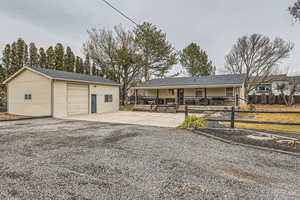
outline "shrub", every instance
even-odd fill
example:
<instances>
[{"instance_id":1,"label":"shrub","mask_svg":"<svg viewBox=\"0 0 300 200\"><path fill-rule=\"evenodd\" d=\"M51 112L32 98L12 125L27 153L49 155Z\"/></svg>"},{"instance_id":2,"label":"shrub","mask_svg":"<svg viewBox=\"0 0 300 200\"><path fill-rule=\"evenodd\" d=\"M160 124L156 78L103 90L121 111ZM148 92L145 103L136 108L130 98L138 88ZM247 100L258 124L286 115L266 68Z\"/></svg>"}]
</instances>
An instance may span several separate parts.
<instances>
[{"instance_id":1,"label":"shrub","mask_svg":"<svg viewBox=\"0 0 300 200\"><path fill-rule=\"evenodd\" d=\"M182 128L206 128L207 126L207 120L203 117L198 117L195 115L191 115L189 116L188 116L186 120L179 126Z\"/></svg>"},{"instance_id":2,"label":"shrub","mask_svg":"<svg viewBox=\"0 0 300 200\"><path fill-rule=\"evenodd\" d=\"M240 106L239 109L242 110L248 110L248 105L246 104L244 104Z\"/></svg>"},{"instance_id":3,"label":"shrub","mask_svg":"<svg viewBox=\"0 0 300 200\"><path fill-rule=\"evenodd\" d=\"M254 111L256 109L254 104L250 104L249 103L248 108L250 111Z\"/></svg>"}]
</instances>

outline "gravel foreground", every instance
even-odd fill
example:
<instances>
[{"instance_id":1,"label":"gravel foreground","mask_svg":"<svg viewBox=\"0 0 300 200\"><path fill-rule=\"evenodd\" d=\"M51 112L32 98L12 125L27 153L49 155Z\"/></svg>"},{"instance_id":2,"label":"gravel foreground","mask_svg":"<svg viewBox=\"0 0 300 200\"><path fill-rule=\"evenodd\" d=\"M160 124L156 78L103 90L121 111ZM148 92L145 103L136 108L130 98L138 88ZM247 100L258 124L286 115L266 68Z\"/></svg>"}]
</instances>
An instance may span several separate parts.
<instances>
[{"instance_id":1,"label":"gravel foreground","mask_svg":"<svg viewBox=\"0 0 300 200\"><path fill-rule=\"evenodd\" d=\"M107 124L92 122L73 121L50 119L35 120L0 123L0 199L109 199L113 200L134 199L300 199L300 158L284 154L267 152L223 143L178 129L151 127L133 125Z\"/></svg>"}]
</instances>

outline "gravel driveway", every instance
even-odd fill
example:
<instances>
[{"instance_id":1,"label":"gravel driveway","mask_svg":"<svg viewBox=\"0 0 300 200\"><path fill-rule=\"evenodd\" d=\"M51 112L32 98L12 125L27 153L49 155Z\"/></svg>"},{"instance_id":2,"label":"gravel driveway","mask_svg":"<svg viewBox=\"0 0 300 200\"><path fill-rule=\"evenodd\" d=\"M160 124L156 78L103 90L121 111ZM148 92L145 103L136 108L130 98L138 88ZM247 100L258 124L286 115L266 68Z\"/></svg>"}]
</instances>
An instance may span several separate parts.
<instances>
[{"instance_id":1,"label":"gravel driveway","mask_svg":"<svg viewBox=\"0 0 300 200\"><path fill-rule=\"evenodd\" d=\"M278 153L273 153L227 144L177 129L118 124L48 119L0 123L0 199L300 199L300 158Z\"/></svg>"}]
</instances>

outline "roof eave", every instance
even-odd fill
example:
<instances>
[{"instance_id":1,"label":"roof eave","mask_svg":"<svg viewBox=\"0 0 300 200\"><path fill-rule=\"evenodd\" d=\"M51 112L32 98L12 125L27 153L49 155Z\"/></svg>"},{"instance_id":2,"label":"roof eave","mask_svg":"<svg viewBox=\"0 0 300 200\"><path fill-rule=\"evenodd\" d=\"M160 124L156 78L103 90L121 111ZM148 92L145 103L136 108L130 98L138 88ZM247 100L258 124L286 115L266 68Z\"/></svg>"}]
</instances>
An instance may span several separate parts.
<instances>
[{"instance_id":1,"label":"roof eave","mask_svg":"<svg viewBox=\"0 0 300 200\"><path fill-rule=\"evenodd\" d=\"M69 79L57 78L49 76L43 73L33 69L29 67L23 67L14 74L10 77L4 81L3 80L3 84L7 84L9 82L17 76L26 69L41 75L47 78L54 80L70 81L77 82L82 82L96 84L106 85L113 86L120 86L120 84L116 83L115 84L113 83L109 84L111 83L104 83L93 81L89 81L79 80Z\"/></svg>"},{"instance_id":2,"label":"roof eave","mask_svg":"<svg viewBox=\"0 0 300 200\"><path fill-rule=\"evenodd\" d=\"M9 82L25 70L26 70L26 69L39 74L47 78L52 79L53 79L53 78L45 74L35 70L29 67L23 67L20 69L7 79L4 81L3 80L3 84L7 84Z\"/></svg>"},{"instance_id":3,"label":"roof eave","mask_svg":"<svg viewBox=\"0 0 300 200\"><path fill-rule=\"evenodd\" d=\"M183 85L167 86L163 85L161 86L157 86L141 87L130 87L133 89L168 89L185 88L218 88L223 87L221 88L230 87L238 87L243 86L244 83L239 83L241 84L230 84L214 85Z\"/></svg>"},{"instance_id":4,"label":"roof eave","mask_svg":"<svg viewBox=\"0 0 300 200\"><path fill-rule=\"evenodd\" d=\"M114 86L120 86L120 84L116 83L105 83L93 81L89 81L79 80L71 79L57 78L53 78L54 80L65 81L77 82L81 82L95 84L103 85Z\"/></svg>"}]
</instances>

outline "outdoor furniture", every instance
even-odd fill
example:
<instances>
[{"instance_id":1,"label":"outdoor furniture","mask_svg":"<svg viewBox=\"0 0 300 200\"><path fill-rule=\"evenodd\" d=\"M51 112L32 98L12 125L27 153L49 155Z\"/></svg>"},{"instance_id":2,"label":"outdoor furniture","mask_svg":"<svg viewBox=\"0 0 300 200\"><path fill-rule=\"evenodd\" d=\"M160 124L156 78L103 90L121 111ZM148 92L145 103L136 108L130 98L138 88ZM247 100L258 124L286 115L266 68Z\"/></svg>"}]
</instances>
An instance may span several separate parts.
<instances>
[{"instance_id":1,"label":"outdoor furniture","mask_svg":"<svg viewBox=\"0 0 300 200\"><path fill-rule=\"evenodd\" d=\"M212 99L211 97L210 104L215 105L224 105L225 103L225 98L221 97L213 97Z\"/></svg>"}]
</instances>

